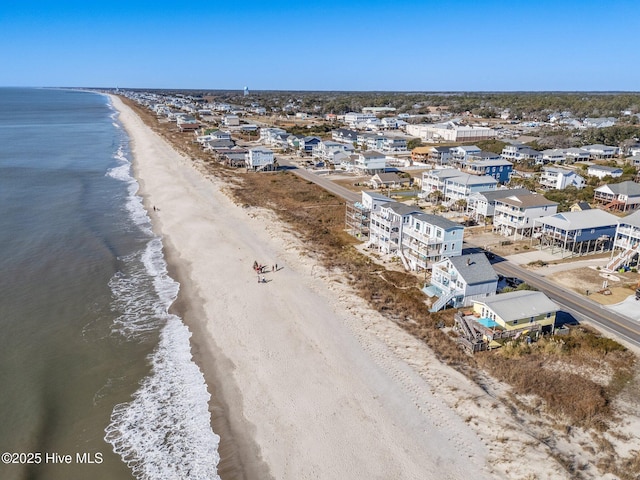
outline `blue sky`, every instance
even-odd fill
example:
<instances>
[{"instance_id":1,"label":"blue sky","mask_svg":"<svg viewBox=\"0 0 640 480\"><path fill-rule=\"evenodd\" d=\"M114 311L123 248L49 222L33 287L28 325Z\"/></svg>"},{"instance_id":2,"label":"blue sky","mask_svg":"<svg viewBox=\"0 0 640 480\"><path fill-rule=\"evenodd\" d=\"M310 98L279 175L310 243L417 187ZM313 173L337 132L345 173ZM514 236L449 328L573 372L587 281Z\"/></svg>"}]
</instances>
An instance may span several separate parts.
<instances>
[{"instance_id":1,"label":"blue sky","mask_svg":"<svg viewBox=\"0 0 640 480\"><path fill-rule=\"evenodd\" d=\"M241 89L245 84L252 90L524 91L570 90L608 91L615 90L640 91L640 57L637 0L594 1L590 0L521 1L517 0L321 1L194 0L190 1L22 1L4 0L0 6L0 86L63 86L206 89Z\"/></svg>"}]
</instances>

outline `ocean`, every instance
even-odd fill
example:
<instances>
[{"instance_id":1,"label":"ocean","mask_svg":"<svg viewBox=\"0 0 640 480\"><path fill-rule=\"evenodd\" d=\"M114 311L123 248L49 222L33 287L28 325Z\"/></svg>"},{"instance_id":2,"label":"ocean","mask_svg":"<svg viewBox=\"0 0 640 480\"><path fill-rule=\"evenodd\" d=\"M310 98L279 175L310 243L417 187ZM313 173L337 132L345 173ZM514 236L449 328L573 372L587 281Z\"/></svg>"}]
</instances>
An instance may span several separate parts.
<instances>
[{"instance_id":1,"label":"ocean","mask_svg":"<svg viewBox=\"0 0 640 480\"><path fill-rule=\"evenodd\" d=\"M0 88L0 455L0 478L4 480L29 480L217 479L218 439L210 427L209 396L202 373L192 360L187 326L168 309L177 296L179 284L168 275L160 237L155 235L132 176L129 141L107 96L96 93L71 90Z\"/></svg>"}]
</instances>

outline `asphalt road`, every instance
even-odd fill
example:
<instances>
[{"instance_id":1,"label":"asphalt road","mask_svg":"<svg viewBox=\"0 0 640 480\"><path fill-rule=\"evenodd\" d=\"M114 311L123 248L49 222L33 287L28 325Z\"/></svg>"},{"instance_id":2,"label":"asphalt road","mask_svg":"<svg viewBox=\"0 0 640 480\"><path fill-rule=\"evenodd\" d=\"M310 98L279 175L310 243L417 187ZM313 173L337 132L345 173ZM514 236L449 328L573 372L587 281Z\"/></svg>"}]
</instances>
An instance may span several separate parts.
<instances>
[{"instance_id":1,"label":"asphalt road","mask_svg":"<svg viewBox=\"0 0 640 480\"><path fill-rule=\"evenodd\" d=\"M516 277L545 293L551 299L561 306L566 311L572 314L576 320L592 324L596 327L607 331L636 346L640 347L640 323L606 309L601 305L588 299L587 297L577 294L528 271L513 263L504 260L493 263L494 270L503 276Z\"/></svg>"},{"instance_id":2,"label":"asphalt road","mask_svg":"<svg viewBox=\"0 0 640 480\"><path fill-rule=\"evenodd\" d=\"M326 190L342 198L347 202L352 203L361 200L361 194L351 191L346 188L336 184L328 178L324 176L316 174L303 168L299 168L296 164L282 156L278 156L278 164L304 179L315 183Z\"/></svg>"}]
</instances>

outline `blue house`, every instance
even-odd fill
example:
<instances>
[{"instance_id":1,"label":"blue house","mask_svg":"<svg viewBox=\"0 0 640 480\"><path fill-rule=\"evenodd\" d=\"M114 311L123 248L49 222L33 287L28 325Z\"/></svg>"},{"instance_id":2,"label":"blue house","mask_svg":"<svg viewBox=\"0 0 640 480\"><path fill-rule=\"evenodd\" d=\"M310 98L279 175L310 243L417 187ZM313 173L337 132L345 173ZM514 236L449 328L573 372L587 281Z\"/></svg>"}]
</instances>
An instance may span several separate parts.
<instances>
[{"instance_id":1,"label":"blue house","mask_svg":"<svg viewBox=\"0 0 640 480\"><path fill-rule=\"evenodd\" d=\"M487 155L472 155L469 159L462 162L462 166L463 170L476 175L486 175L491 176L497 180L500 184L505 184L509 182L512 170L513 170L513 165L510 161L503 159L498 155L485 152L480 152Z\"/></svg>"},{"instance_id":2,"label":"blue house","mask_svg":"<svg viewBox=\"0 0 640 480\"><path fill-rule=\"evenodd\" d=\"M619 218L610 213L597 209L558 213L553 215L534 219L534 226L532 239L537 238L540 242L540 248L546 248L568 254L568 256L607 251L612 248Z\"/></svg>"}]
</instances>

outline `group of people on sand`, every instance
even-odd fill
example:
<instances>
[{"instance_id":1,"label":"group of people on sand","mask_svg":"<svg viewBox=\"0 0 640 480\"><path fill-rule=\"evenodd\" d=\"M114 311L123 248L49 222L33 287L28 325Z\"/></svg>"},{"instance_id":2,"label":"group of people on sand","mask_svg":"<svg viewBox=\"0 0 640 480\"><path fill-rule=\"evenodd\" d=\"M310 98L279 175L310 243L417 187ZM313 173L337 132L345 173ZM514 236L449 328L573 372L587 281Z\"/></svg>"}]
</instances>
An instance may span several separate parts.
<instances>
[{"instance_id":1,"label":"group of people on sand","mask_svg":"<svg viewBox=\"0 0 640 480\"><path fill-rule=\"evenodd\" d=\"M254 261L253 266L254 271L258 274L258 283L267 283L266 279L262 274L269 271L267 265L262 265L260 264L256 261ZM279 271L278 270L278 265L274 263L271 267L271 272Z\"/></svg>"}]
</instances>

